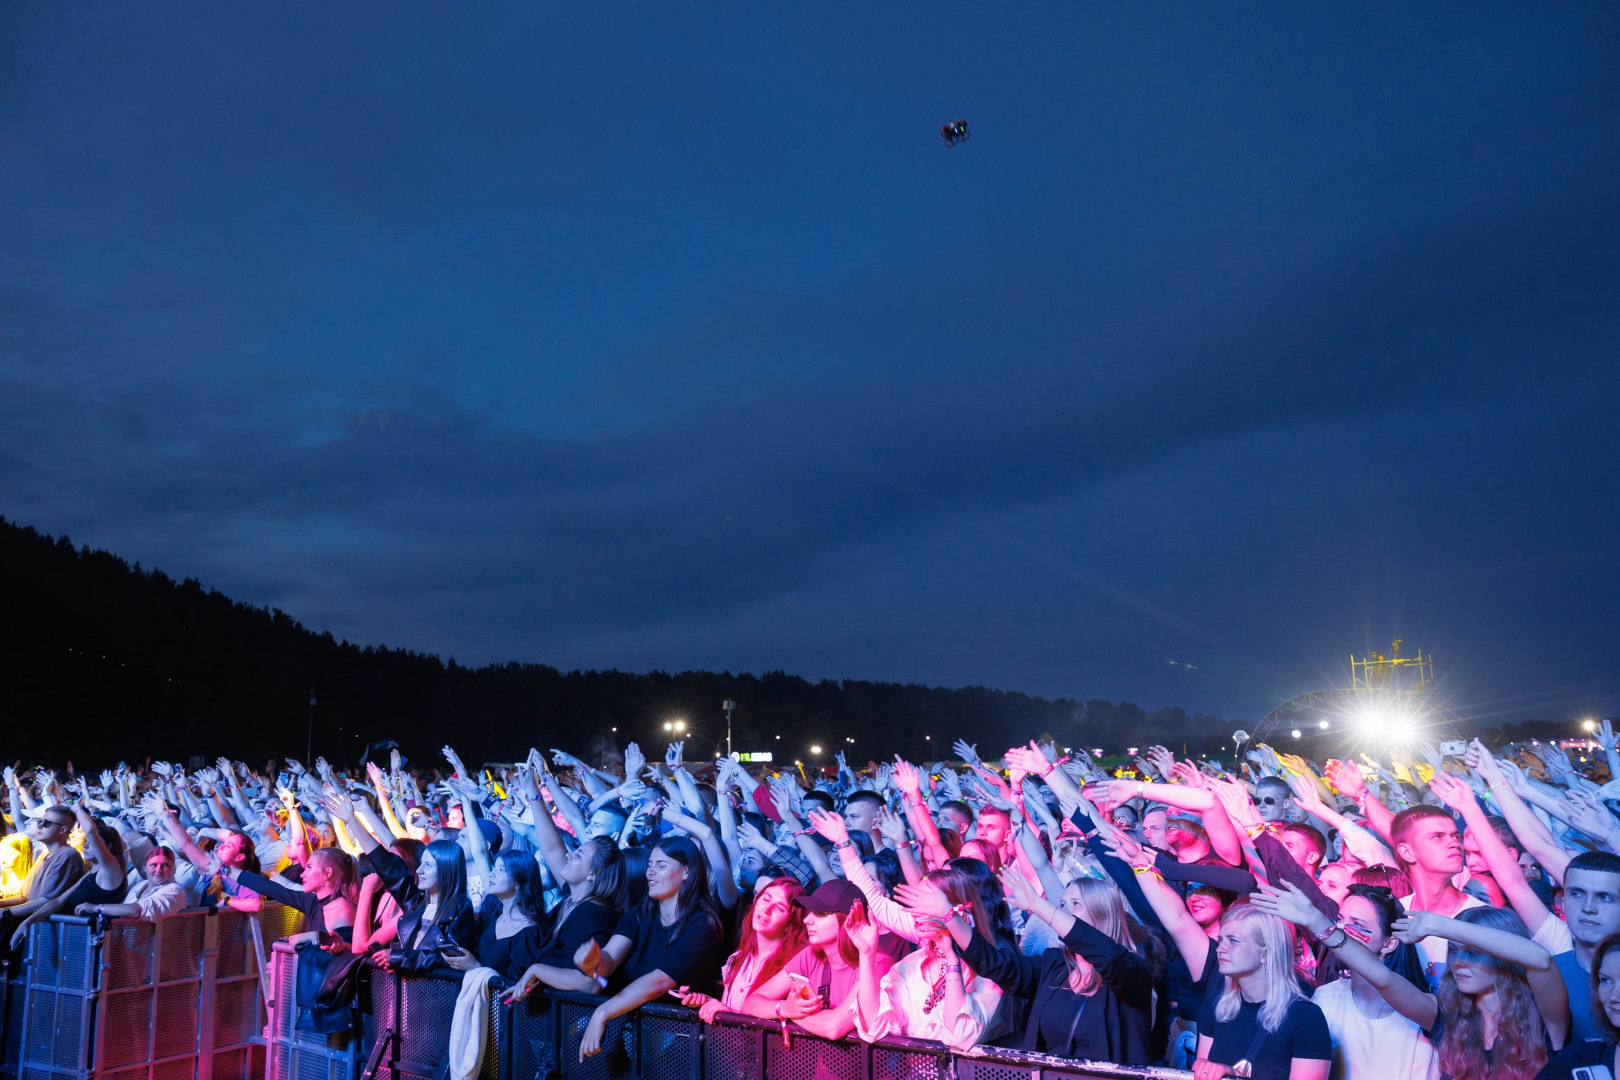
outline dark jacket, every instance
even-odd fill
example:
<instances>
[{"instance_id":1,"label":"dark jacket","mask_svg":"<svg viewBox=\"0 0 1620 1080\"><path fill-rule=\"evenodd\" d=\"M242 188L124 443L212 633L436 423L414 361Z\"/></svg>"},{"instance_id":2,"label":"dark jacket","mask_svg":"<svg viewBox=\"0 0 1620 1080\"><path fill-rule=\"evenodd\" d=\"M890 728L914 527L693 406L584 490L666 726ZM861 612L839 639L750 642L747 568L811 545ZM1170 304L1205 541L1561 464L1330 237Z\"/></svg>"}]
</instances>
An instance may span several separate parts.
<instances>
[{"instance_id":1,"label":"dark jacket","mask_svg":"<svg viewBox=\"0 0 1620 1080\"><path fill-rule=\"evenodd\" d=\"M961 955L974 972L1000 985L1005 993L1033 998L1022 1046L1026 1050L1073 1058L1076 1044L1085 1041L1100 1052L1092 1057L1122 1064L1147 1065L1154 1060L1152 1044L1154 972L1148 961L1077 918L1064 940L1066 946L1095 967L1101 980L1098 989L1087 999L1079 1023L1062 1045L1044 1045L1040 1032L1040 1017L1055 995L1078 997L1068 987L1068 973L1063 949L1051 948L1038 957L1028 957L1012 949L991 947L978 935L974 935Z\"/></svg>"},{"instance_id":2,"label":"dark jacket","mask_svg":"<svg viewBox=\"0 0 1620 1080\"><path fill-rule=\"evenodd\" d=\"M439 911L435 922L423 930L422 919L428 898L417 885L409 866L396 853L384 848L362 853L359 863L362 873L376 873L386 889L400 905L402 913L398 923L396 944L390 951L390 965L402 974L422 974L434 970L449 971L436 949L439 945L454 944L470 952L476 952L477 938L475 913L469 900L463 895L447 909ZM422 931L421 939L416 941L418 931Z\"/></svg>"}]
</instances>

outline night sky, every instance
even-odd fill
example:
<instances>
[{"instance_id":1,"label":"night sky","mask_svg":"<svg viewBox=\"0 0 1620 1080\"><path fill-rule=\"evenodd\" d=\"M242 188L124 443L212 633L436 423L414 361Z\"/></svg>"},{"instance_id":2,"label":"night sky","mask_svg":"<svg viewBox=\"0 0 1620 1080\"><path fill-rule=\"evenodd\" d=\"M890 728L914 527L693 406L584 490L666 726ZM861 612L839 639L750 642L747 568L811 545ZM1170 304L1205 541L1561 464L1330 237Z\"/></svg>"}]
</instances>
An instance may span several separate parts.
<instances>
[{"instance_id":1,"label":"night sky","mask_svg":"<svg viewBox=\"0 0 1620 1080\"><path fill-rule=\"evenodd\" d=\"M1108 5L62 4L41 1L0 6L0 514L293 614L313 629L480 662L519 659L571 668L771 670L1130 700L1253 719L1290 694L1346 682L1349 656L1403 640L1434 655L1448 701L1485 721L1620 712L1620 5L1112 6ZM947 150L938 127L960 115L973 140Z\"/></svg>"}]
</instances>

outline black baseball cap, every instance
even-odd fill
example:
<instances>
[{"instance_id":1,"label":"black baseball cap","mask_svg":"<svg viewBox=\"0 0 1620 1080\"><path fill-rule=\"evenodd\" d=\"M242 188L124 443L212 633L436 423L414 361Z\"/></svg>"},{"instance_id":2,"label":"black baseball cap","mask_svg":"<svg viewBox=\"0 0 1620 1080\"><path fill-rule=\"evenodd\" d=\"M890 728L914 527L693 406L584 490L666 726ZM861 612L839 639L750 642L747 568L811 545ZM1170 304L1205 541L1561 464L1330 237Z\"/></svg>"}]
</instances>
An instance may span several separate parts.
<instances>
[{"instance_id":1,"label":"black baseball cap","mask_svg":"<svg viewBox=\"0 0 1620 1080\"><path fill-rule=\"evenodd\" d=\"M844 879L838 879L821 884L813 893L796 897L794 902L808 911L820 914L848 914L855 902L864 900L864 896L859 887Z\"/></svg>"}]
</instances>

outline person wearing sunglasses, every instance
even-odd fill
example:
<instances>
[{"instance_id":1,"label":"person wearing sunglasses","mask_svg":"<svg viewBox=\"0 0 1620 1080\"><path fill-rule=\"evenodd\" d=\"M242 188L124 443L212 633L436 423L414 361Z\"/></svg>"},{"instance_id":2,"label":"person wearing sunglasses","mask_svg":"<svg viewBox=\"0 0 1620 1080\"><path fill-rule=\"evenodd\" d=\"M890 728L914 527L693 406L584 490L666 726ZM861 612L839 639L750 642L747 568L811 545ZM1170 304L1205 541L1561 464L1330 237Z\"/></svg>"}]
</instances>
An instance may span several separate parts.
<instances>
[{"instance_id":1,"label":"person wearing sunglasses","mask_svg":"<svg viewBox=\"0 0 1620 1080\"><path fill-rule=\"evenodd\" d=\"M1273 775L1262 778L1256 785L1255 802L1261 819L1267 823L1279 823L1295 820L1297 816L1293 793L1286 781Z\"/></svg>"}]
</instances>

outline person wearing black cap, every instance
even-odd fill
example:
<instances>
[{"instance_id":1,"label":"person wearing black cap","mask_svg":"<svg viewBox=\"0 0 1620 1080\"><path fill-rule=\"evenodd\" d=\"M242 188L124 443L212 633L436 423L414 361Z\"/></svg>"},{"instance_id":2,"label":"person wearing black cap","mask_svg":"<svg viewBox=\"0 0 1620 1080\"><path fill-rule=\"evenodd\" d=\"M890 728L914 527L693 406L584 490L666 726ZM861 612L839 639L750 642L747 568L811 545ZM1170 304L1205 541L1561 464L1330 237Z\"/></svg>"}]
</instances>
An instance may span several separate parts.
<instances>
[{"instance_id":1,"label":"person wearing black cap","mask_svg":"<svg viewBox=\"0 0 1620 1080\"><path fill-rule=\"evenodd\" d=\"M805 910L805 924L809 944L768 981L755 988L744 1003L742 1012L765 1019L792 1020L810 1033L830 1039L841 1039L855 1028L855 991L861 955L845 930L845 922L856 907L865 911L862 890L847 880L836 879L820 886L813 894L797 896L795 903ZM876 959L880 979L892 964L886 952Z\"/></svg>"}]
</instances>

